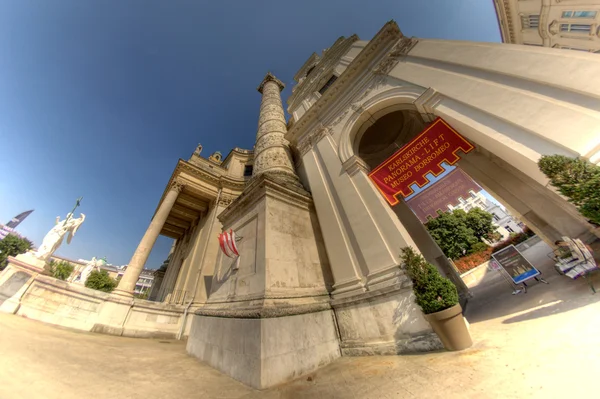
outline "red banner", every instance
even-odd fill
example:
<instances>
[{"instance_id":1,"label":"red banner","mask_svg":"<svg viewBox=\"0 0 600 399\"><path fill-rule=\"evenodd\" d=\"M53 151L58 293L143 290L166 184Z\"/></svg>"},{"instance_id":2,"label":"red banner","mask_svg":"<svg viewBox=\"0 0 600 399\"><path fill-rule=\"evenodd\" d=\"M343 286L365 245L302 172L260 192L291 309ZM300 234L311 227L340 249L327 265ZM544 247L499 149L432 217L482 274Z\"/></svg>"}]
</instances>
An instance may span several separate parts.
<instances>
[{"instance_id":1,"label":"red banner","mask_svg":"<svg viewBox=\"0 0 600 399\"><path fill-rule=\"evenodd\" d=\"M458 150L468 153L475 147L471 144L442 119L438 117L435 121L428 126L425 130L371 172L369 176L379 190L390 205L395 205L400 201L395 197L399 194L406 198L413 193L411 185L416 184L419 188L424 186L430 182L426 176L430 173L436 176L445 171L441 165L444 161L451 166L461 158L457 155Z\"/></svg>"}]
</instances>

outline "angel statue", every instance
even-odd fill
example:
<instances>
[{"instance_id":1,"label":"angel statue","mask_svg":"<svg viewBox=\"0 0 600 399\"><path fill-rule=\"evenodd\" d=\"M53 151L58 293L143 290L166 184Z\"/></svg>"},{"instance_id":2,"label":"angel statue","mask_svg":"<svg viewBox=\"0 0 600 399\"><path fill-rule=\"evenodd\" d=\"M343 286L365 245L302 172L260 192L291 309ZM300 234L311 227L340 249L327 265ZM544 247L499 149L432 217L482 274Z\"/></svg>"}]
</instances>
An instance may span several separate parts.
<instances>
[{"instance_id":1,"label":"angel statue","mask_svg":"<svg viewBox=\"0 0 600 399\"><path fill-rule=\"evenodd\" d=\"M98 260L94 256L90 261L86 262L86 266L82 271L79 277L79 278L78 282L84 285L92 271L96 270L100 270L100 266L105 265L106 261L103 259Z\"/></svg>"},{"instance_id":2,"label":"angel statue","mask_svg":"<svg viewBox=\"0 0 600 399\"><path fill-rule=\"evenodd\" d=\"M85 219L85 214L81 213L79 218L73 218L73 213L69 213L65 220L61 221L59 216L57 217L55 225L46 235L43 240L41 245L36 252L32 253L34 257L45 262L49 262L50 258L62 243L64 236L68 233L67 244L69 244L77 231Z\"/></svg>"}]
</instances>

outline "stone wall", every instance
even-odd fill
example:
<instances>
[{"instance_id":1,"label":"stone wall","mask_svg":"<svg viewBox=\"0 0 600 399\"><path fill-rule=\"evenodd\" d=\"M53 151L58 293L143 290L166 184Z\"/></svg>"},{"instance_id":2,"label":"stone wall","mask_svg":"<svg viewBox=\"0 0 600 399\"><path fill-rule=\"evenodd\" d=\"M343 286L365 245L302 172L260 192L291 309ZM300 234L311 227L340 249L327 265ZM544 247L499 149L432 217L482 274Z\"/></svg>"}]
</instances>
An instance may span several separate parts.
<instances>
[{"instance_id":1,"label":"stone wall","mask_svg":"<svg viewBox=\"0 0 600 399\"><path fill-rule=\"evenodd\" d=\"M59 280L24 267L21 262L13 258L9 258L9 265L0 275L0 311L9 313L52 324L84 331L93 331L133 337L146 337L175 338L180 330L184 311L182 306L159 303L136 299L127 301L115 300L110 294L87 288L82 285ZM98 324L103 322L101 315L103 310L113 309L118 313L125 313L124 317L118 328L108 329L99 328Z\"/></svg>"}]
</instances>

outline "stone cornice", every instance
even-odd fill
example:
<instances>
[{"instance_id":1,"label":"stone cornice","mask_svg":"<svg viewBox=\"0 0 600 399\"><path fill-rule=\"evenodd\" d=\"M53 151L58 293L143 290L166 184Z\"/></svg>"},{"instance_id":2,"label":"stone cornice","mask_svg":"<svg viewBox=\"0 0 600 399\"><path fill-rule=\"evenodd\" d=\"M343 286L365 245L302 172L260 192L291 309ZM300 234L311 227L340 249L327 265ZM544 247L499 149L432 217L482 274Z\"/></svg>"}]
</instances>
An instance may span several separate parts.
<instances>
[{"instance_id":1,"label":"stone cornice","mask_svg":"<svg viewBox=\"0 0 600 399\"><path fill-rule=\"evenodd\" d=\"M311 55L294 76L294 80L297 82L305 75L305 71L312 66L320 62L320 58L318 54L314 52Z\"/></svg>"},{"instance_id":2,"label":"stone cornice","mask_svg":"<svg viewBox=\"0 0 600 399\"><path fill-rule=\"evenodd\" d=\"M278 174L274 172L267 172L253 178L240 196L235 199L227 208L217 216L224 226L239 218L245 213L263 197L268 196L279 200L300 208L307 209L313 206L310 194L303 188L299 182L291 180L289 174Z\"/></svg>"},{"instance_id":3,"label":"stone cornice","mask_svg":"<svg viewBox=\"0 0 600 399\"><path fill-rule=\"evenodd\" d=\"M290 316L323 311L330 310L331 306L328 300L328 293L323 296L326 300L320 302L305 304L296 304L288 305L284 304L268 305L256 305L240 308L212 308L209 304L195 311L195 315L229 318L259 319Z\"/></svg>"},{"instance_id":4,"label":"stone cornice","mask_svg":"<svg viewBox=\"0 0 600 399\"><path fill-rule=\"evenodd\" d=\"M418 43L418 39L412 37L410 38L404 37L399 40L378 65L373 71L376 74L387 75L399 61L399 57L407 55L410 50Z\"/></svg>"},{"instance_id":5,"label":"stone cornice","mask_svg":"<svg viewBox=\"0 0 600 399\"><path fill-rule=\"evenodd\" d=\"M285 84L274 76L271 72L268 72L263 80L258 87L257 89L262 95L264 86L267 82L273 82L277 84L279 88L280 92L285 88Z\"/></svg>"},{"instance_id":6,"label":"stone cornice","mask_svg":"<svg viewBox=\"0 0 600 399\"><path fill-rule=\"evenodd\" d=\"M172 185L178 183L194 186L193 183L181 177L182 172L188 174L210 184L215 187L215 191L221 188L227 188L238 192L242 192L246 184L245 180L233 178L229 176L216 174L213 171L204 169L196 165L182 159L179 159L178 163L169 180L158 203L154 213L155 214L163 201L167 193Z\"/></svg>"},{"instance_id":7,"label":"stone cornice","mask_svg":"<svg viewBox=\"0 0 600 399\"><path fill-rule=\"evenodd\" d=\"M288 109L295 108L298 101L305 98L310 94L319 90L320 87L330 78L330 74L323 76L324 72L333 70L338 60L342 57L343 53L347 52L351 45L360 38L356 35L353 35L347 39L340 37L323 57L319 63L318 71L314 72L311 72L312 79L302 81L295 87L291 96L287 99Z\"/></svg>"},{"instance_id":8,"label":"stone cornice","mask_svg":"<svg viewBox=\"0 0 600 399\"><path fill-rule=\"evenodd\" d=\"M335 82L299 120L295 122L288 132L286 138L291 142L297 142L300 134L304 132L306 127L318 120L319 116L331 103L340 93L348 89L354 80L364 72L364 68L372 63L374 58L382 52L382 50L394 43L403 36L398 26L394 21L390 21L378 32L338 78Z\"/></svg>"}]
</instances>

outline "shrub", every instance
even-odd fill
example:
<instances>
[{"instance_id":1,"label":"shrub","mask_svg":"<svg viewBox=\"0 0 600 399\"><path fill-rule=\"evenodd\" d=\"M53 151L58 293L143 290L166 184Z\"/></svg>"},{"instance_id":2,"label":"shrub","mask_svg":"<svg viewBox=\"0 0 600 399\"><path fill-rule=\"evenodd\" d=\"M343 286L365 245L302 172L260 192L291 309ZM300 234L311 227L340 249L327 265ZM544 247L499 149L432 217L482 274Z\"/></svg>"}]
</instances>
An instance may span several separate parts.
<instances>
[{"instance_id":1,"label":"shrub","mask_svg":"<svg viewBox=\"0 0 600 399\"><path fill-rule=\"evenodd\" d=\"M410 247L402 248L400 257L402 261L403 266L412 282L417 304L419 305L425 314L435 313L451 307L458 303L458 293L454 284L449 280L441 276L437 269L425 260L422 255L417 253Z\"/></svg>"},{"instance_id":2,"label":"shrub","mask_svg":"<svg viewBox=\"0 0 600 399\"><path fill-rule=\"evenodd\" d=\"M2 270L6 267L7 263L7 258L10 256L16 256L25 253L33 247L32 242L27 239L23 237L18 236L14 234L8 234L4 239L0 240L0 270Z\"/></svg>"},{"instance_id":3,"label":"shrub","mask_svg":"<svg viewBox=\"0 0 600 399\"><path fill-rule=\"evenodd\" d=\"M471 246L471 249L469 250L469 254L472 254L481 252L486 251L489 247L488 245L482 242L479 242Z\"/></svg>"},{"instance_id":4,"label":"shrub","mask_svg":"<svg viewBox=\"0 0 600 399\"><path fill-rule=\"evenodd\" d=\"M52 276L58 279L62 280L66 280L70 276L74 269L74 267L69 263L65 261L55 262L57 261L50 261L50 272Z\"/></svg>"},{"instance_id":5,"label":"shrub","mask_svg":"<svg viewBox=\"0 0 600 399\"><path fill-rule=\"evenodd\" d=\"M117 285L117 281L109 276L108 272L105 270L93 270L90 274L85 283L85 287L105 292L112 292Z\"/></svg>"},{"instance_id":6,"label":"shrub","mask_svg":"<svg viewBox=\"0 0 600 399\"><path fill-rule=\"evenodd\" d=\"M571 202L577 206L580 213L585 217L589 218L590 222L597 225L600 224L600 166L593 164L585 159L573 158L560 155L545 155L540 158L538 165L541 171L549 178L552 185Z\"/></svg>"}]
</instances>

